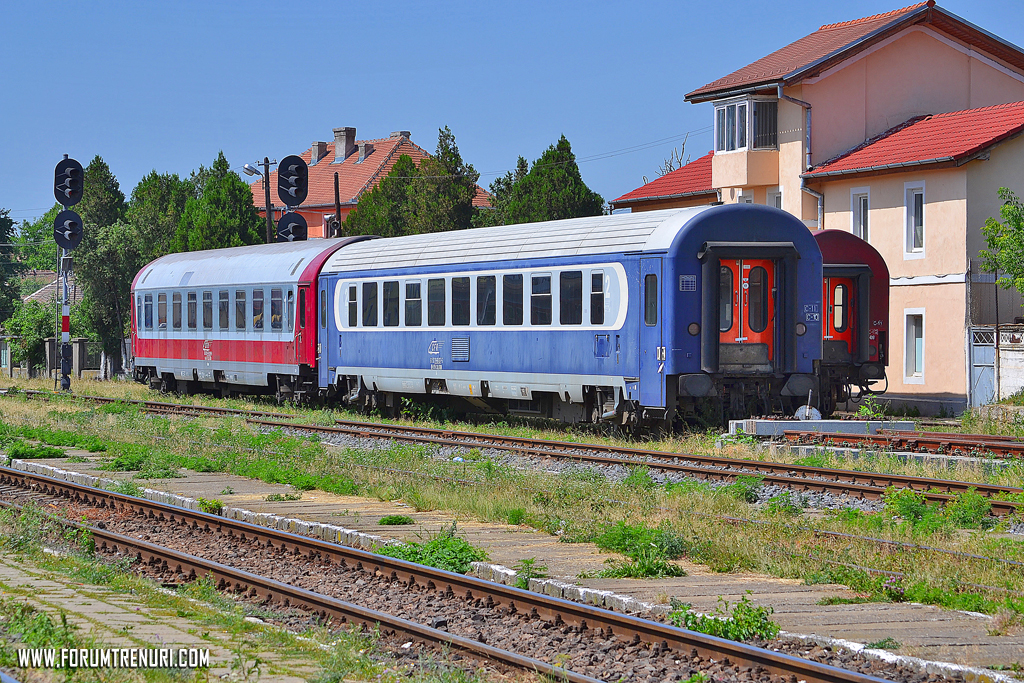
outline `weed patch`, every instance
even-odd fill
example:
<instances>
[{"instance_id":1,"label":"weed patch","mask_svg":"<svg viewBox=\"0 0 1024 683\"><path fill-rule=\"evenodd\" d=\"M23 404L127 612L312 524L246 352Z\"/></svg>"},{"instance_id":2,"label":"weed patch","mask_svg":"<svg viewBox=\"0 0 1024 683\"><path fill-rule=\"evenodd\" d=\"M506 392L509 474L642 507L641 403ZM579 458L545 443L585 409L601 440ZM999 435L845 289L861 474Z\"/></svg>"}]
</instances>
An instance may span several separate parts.
<instances>
[{"instance_id":1,"label":"weed patch","mask_svg":"<svg viewBox=\"0 0 1024 683\"><path fill-rule=\"evenodd\" d=\"M891 637L886 637L886 638L867 644L866 647L870 649L878 649L895 650L900 648L902 644Z\"/></svg>"},{"instance_id":2,"label":"weed patch","mask_svg":"<svg viewBox=\"0 0 1024 683\"><path fill-rule=\"evenodd\" d=\"M693 612L690 605L677 605L669 615L669 621L679 627L719 637L737 641L747 641L755 638L765 641L771 640L778 635L780 628L778 624L770 619L773 609L769 606L755 606L746 595L730 609L729 603L720 596L713 614L706 615Z\"/></svg>"},{"instance_id":3,"label":"weed patch","mask_svg":"<svg viewBox=\"0 0 1024 683\"><path fill-rule=\"evenodd\" d=\"M446 527L435 536L424 543L413 542L383 546L376 549L379 554L463 574L469 570L472 562L488 559L486 552L473 546L465 540L456 536L456 526L454 522L450 527Z\"/></svg>"},{"instance_id":4,"label":"weed patch","mask_svg":"<svg viewBox=\"0 0 1024 683\"><path fill-rule=\"evenodd\" d=\"M378 524L388 526L410 525L415 523L414 519L406 515L388 515L378 519Z\"/></svg>"},{"instance_id":5,"label":"weed patch","mask_svg":"<svg viewBox=\"0 0 1024 683\"><path fill-rule=\"evenodd\" d=\"M517 574L515 585L518 588L525 590L529 588L529 580L532 578L546 578L548 568L544 565L536 565L536 558L524 558L515 564L513 567Z\"/></svg>"},{"instance_id":6,"label":"weed patch","mask_svg":"<svg viewBox=\"0 0 1024 683\"><path fill-rule=\"evenodd\" d=\"M224 508L223 502L217 499L213 499L197 498L197 503L201 511L213 515L221 515Z\"/></svg>"},{"instance_id":7,"label":"weed patch","mask_svg":"<svg viewBox=\"0 0 1024 683\"><path fill-rule=\"evenodd\" d=\"M35 459L58 458L65 457L66 453L63 449L42 445L32 445L20 440L11 443L6 449L9 457L13 459Z\"/></svg>"},{"instance_id":8,"label":"weed patch","mask_svg":"<svg viewBox=\"0 0 1024 683\"><path fill-rule=\"evenodd\" d=\"M280 502L297 501L302 499L302 493L292 494L280 494L277 493L273 494L268 494L264 499L269 502Z\"/></svg>"}]
</instances>

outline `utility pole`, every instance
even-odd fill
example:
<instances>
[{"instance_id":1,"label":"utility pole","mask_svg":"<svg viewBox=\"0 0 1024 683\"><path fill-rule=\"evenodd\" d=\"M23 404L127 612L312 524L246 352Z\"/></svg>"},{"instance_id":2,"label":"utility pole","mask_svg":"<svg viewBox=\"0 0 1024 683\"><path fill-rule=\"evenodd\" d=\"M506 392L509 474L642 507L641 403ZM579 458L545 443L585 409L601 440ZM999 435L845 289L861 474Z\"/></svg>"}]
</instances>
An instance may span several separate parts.
<instances>
[{"instance_id":1,"label":"utility pole","mask_svg":"<svg viewBox=\"0 0 1024 683\"><path fill-rule=\"evenodd\" d=\"M274 234L273 223L273 206L271 202L271 197L269 176L270 170L270 162L269 157L265 157L263 163L264 167L263 184L265 191L266 213L266 243L272 243Z\"/></svg>"}]
</instances>

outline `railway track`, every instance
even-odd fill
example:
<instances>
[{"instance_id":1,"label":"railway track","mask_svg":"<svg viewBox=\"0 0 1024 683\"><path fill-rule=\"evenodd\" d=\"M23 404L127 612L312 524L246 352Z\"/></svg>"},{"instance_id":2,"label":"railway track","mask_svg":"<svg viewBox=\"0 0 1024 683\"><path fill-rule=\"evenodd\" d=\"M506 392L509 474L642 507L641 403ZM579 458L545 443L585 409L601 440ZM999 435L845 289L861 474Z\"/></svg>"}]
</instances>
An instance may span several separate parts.
<instances>
[{"instance_id":1,"label":"railway track","mask_svg":"<svg viewBox=\"0 0 1024 683\"><path fill-rule=\"evenodd\" d=\"M958 454L979 456L1011 458L1024 456L1024 441L1008 436L915 431L880 430L878 434L834 434L797 430L785 430L784 435L787 440L794 443L812 443L942 454Z\"/></svg>"},{"instance_id":2,"label":"railway track","mask_svg":"<svg viewBox=\"0 0 1024 683\"><path fill-rule=\"evenodd\" d=\"M76 396L81 399L99 403L130 403L149 413L192 415L227 415L246 418L249 423L269 428L284 428L303 432L467 448L486 448L502 450L537 458L558 458L607 466L646 466L657 470L706 481L734 481L742 477L756 476L764 482L803 492L829 493L871 500L880 500L888 488L911 489L921 493L928 501L945 505L956 495L971 490L991 500L991 514L999 517L1014 514L1022 504L1001 498L1024 492L1022 488L902 475L865 472L695 454L682 454L644 449L486 434L481 433L346 420L337 420L334 426L311 425L292 422L297 416L280 413L149 401L131 401L91 396ZM43 392L24 392L32 398L47 398L50 394Z\"/></svg>"},{"instance_id":3,"label":"railway track","mask_svg":"<svg viewBox=\"0 0 1024 683\"><path fill-rule=\"evenodd\" d=\"M575 683L593 683L596 679L567 664L560 666L533 656L526 639L514 634L509 639L524 646L506 649L484 642L495 640L494 629L488 630L484 623L540 622L540 628L567 635L555 641L570 643L577 634L596 642L583 649L602 653L617 652L652 660L715 666L739 680L784 683L795 680L811 683L880 683L883 679L770 650L689 631L664 624L485 581L310 538L0 466L0 497L4 506L17 506L32 500L47 507L72 506L78 518L84 505L95 510L93 517L105 516L106 522L86 526L63 519L61 523L91 532L98 553L133 558L152 575L175 582L211 574L219 588L272 604L301 609L336 622L379 626L385 635L396 634L417 642L441 644L472 656L519 669L544 673ZM480 616L470 616L477 638L456 635L457 623L438 628L279 581L227 564L153 543L148 536L155 533L171 535L166 529L175 529L192 539L207 538L212 552L230 554L230 548L248 548L241 563L255 562L259 553L277 553L294 568L305 561L326 569L331 585L355 581L359 594L372 592L369 583L380 582L401 594L398 599L409 602L426 593L426 602L450 601ZM112 529L118 523L136 531L131 535ZM579 661L579 653L567 652L566 660ZM906 672L898 672L893 679L904 680Z\"/></svg>"}]
</instances>

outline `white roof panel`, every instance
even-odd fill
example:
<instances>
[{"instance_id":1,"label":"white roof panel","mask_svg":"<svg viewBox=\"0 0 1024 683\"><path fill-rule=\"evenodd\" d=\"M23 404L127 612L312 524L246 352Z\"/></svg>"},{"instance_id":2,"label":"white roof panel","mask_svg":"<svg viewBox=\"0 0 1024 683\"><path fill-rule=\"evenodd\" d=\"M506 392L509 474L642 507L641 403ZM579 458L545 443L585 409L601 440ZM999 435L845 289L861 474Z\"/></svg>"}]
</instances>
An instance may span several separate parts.
<instances>
[{"instance_id":1,"label":"white roof panel","mask_svg":"<svg viewBox=\"0 0 1024 683\"><path fill-rule=\"evenodd\" d=\"M577 255L593 255L630 251L666 251L675 237L689 220L711 207L694 207L581 218L416 235L367 241L346 246L335 253L327 261L322 272L348 272L358 270L440 265Z\"/></svg>"}]
</instances>

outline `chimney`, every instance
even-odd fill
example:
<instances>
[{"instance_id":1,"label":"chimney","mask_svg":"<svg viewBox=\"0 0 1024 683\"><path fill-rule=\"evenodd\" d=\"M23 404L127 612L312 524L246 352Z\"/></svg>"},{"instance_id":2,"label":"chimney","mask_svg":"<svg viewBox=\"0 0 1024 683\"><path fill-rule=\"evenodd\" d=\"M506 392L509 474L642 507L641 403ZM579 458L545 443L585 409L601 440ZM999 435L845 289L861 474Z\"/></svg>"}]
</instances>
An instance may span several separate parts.
<instances>
[{"instance_id":1,"label":"chimney","mask_svg":"<svg viewBox=\"0 0 1024 683\"><path fill-rule=\"evenodd\" d=\"M356 129L353 127L342 127L333 129L335 140L335 154L334 163L339 163L343 161L356 150Z\"/></svg>"},{"instance_id":2,"label":"chimney","mask_svg":"<svg viewBox=\"0 0 1024 683\"><path fill-rule=\"evenodd\" d=\"M363 142L358 144L359 154L357 163L360 163L366 159L369 155L373 153L374 149L374 145L369 142Z\"/></svg>"},{"instance_id":3,"label":"chimney","mask_svg":"<svg viewBox=\"0 0 1024 683\"><path fill-rule=\"evenodd\" d=\"M403 137L409 139L411 134L410 131L393 131L390 135L391 138L399 138Z\"/></svg>"},{"instance_id":4,"label":"chimney","mask_svg":"<svg viewBox=\"0 0 1024 683\"><path fill-rule=\"evenodd\" d=\"M310 165L314 165L320 161L327 153L327 143L322 141L314 141L311 146L311 158Z\"/></svg>"}]
</instances>

